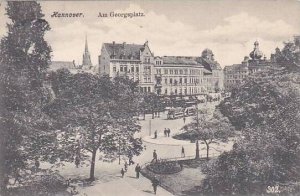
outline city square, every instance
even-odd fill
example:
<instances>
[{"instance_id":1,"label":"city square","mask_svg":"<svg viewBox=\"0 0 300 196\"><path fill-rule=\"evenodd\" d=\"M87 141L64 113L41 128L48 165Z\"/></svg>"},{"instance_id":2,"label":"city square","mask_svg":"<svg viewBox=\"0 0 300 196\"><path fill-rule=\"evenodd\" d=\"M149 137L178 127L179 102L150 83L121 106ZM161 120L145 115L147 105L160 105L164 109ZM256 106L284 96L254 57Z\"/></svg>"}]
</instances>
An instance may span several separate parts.
<instances>
[{"instance_id":1,"label":"city square","mask_svg":"<svg viewBox=\"0 0 300 196\"><path fill-rule=\"evenodd\" d=\"M295 196L300 194L300 25L300 3L294 0L282 1L255 0L251 1L223 0L217 2L203 1L144 1L14 1L0 2L0 22L3 27L0 31L0 196L119 196L151 195L172 196L229 196L233 195L250 196Z\"/></svg>"}]
</instances>

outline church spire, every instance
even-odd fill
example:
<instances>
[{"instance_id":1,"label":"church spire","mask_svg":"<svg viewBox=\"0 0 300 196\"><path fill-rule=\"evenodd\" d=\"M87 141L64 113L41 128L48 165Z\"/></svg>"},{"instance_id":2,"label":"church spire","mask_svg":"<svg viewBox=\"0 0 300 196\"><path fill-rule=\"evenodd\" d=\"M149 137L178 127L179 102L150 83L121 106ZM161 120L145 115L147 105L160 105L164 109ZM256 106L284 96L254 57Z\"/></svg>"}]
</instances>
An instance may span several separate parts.
<instances>
[{"instance_id":1,"label":"church spire","mask_svg":"<svg viewBox=\"0 0 300 196\"><path fill-rule=\"evenodd\" d=\"M87 34L85 37L85 48L83 56L83 60L82 64L83 68L85 66L90 66L88 67L92 66L90 55L88 48Z\"/></svg>"},{"instance_id":2,"label":"church spire","mask_svg":"<svg viewBox=\"0 0 300 196\"><path fill-rule=\"evenodd\" d=\"M85 37L85 53L89 53L88 48L87 35Z\"/></svg>"}]
</instances>

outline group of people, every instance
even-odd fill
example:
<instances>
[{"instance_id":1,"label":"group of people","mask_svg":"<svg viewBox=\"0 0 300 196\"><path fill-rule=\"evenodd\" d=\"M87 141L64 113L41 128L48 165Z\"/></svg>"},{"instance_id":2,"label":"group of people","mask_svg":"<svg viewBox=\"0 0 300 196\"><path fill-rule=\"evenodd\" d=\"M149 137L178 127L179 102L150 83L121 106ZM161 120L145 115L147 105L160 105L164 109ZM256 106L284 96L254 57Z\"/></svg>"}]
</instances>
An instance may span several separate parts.
<instances>
[{"instance_id":1,"label":"group of people","mask_svg":"<svg viewBox=\"0 0 300 196\"><path fill-rule=\"evenodd\" d=\"M129 159L129 165L126 160L125 162L124 165L124 168L121 169L121 174L122 178L123 178L125 174L128 170L128 166L132 164L133 164L135 163L131 160L133 159ZM135 166L136 178L139 178L141 170L141 166L137 163L136 168Z\"/></svg>"},{"instance_id":2,"label":"group of people","mask_svg":"<svg viewBox=\"0 0 300 196\"><path fill-rule=\"evenodd\" d=\"M166 137L170 137L171 130L169 128L165 128L164 131L164 136Z\"/></svg>"},{"instance_id":3,"label":"group of people","mask_svg":"<svg viewBox=\"0 0 300 196\"><path fill-rule=\"evenodd\" d=\"M170 137L171 130L169 128L165 128L164 131L164 136L166 137ZM156 130L155 129L154 135L154 139L157 139L158 135L158 131Z\"/></svg>"}]
</instances>

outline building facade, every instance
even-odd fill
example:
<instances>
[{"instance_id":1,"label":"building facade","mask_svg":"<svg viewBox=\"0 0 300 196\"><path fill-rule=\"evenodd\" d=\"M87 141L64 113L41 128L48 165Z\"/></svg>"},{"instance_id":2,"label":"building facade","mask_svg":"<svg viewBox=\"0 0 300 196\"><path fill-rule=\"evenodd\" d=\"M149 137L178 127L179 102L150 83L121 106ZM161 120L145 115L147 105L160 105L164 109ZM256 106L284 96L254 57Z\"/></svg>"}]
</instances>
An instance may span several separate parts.
<instances>
[{"instance_id":1,"label":"building facade","mask_svg":"<svg viewBox=\"0 0 300 196\"><path fill-rule=\"evenodd\" d=\"M261 51L259 49L259 43L256 41L254 44L254 48L252 52L248 55L251 57L245 56L243 62L242 60L241 64L236 64L224 67L224 86L226 91L230 91L234 88L240 86L246 78L250 75L259 71L261 71L271 66L272 66L273 62L265 57Z\"/></svg>"},{"instance_id":2,"label":"building facade","mask_svg":"<svg viewBox=\"0 0 300 196\"><path fill-rule=\"evenodd\" d=\"M99 57L99 75L108 75L109 77L124 76L139 82L140 92L154 92L154 57L148 45L148 42L146 42L142 45L132 44L128 44L124 43L120 44L114 42L110 43L103 43L101 50L101 54Z\"/></svg>"},{"instance_id":3,"label":"building facade","mask_svg":"<svg viewBox=\"0 0 300 196\"><path fill-rule=\"evenodd\" d=\"M213 54L211 50L207 49L203 51L202 56L198 57L176 56L162 56L164 57L154 56L149 47L147 42L142 45L121 43L111 42L113 43L105 43L102 45L101 54L99 57L99 75L108 75L109 77L124 76L139 82L140 90L142 92L153 92L160 95L195 95L208 93L223 90L223 71L219 64L213 59Z\"/></svg>"}]
</instances>

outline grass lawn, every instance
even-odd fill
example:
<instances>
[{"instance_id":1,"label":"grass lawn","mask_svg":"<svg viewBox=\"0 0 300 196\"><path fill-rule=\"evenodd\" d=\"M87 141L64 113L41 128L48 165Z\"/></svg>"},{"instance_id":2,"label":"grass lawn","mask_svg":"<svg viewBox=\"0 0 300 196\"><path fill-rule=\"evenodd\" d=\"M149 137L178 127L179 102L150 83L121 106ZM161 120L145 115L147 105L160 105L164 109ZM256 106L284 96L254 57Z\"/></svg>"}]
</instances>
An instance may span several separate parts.
<instances>
[{"instance_id":1,"label":"grass lawn","mask_svg":"<svg viewBox=\"0 0 300 196\"><path fill-rule=\"evenodd\" d=\"M160 182L162 187L175 195L181 196L186 195L191 195L191 191L195 189L195 187L199 187L201 185L202 181L205 177L205 176L206 175L201 172L201 165L205 164L205 160L190 160L186 161L182 161L183 165L183 169L181 172L174 174L164 175L154 174L145 168L142 170L143 175L150 179L155 175L157 179L159 179Z\"/></svg>"}]
</instances>

